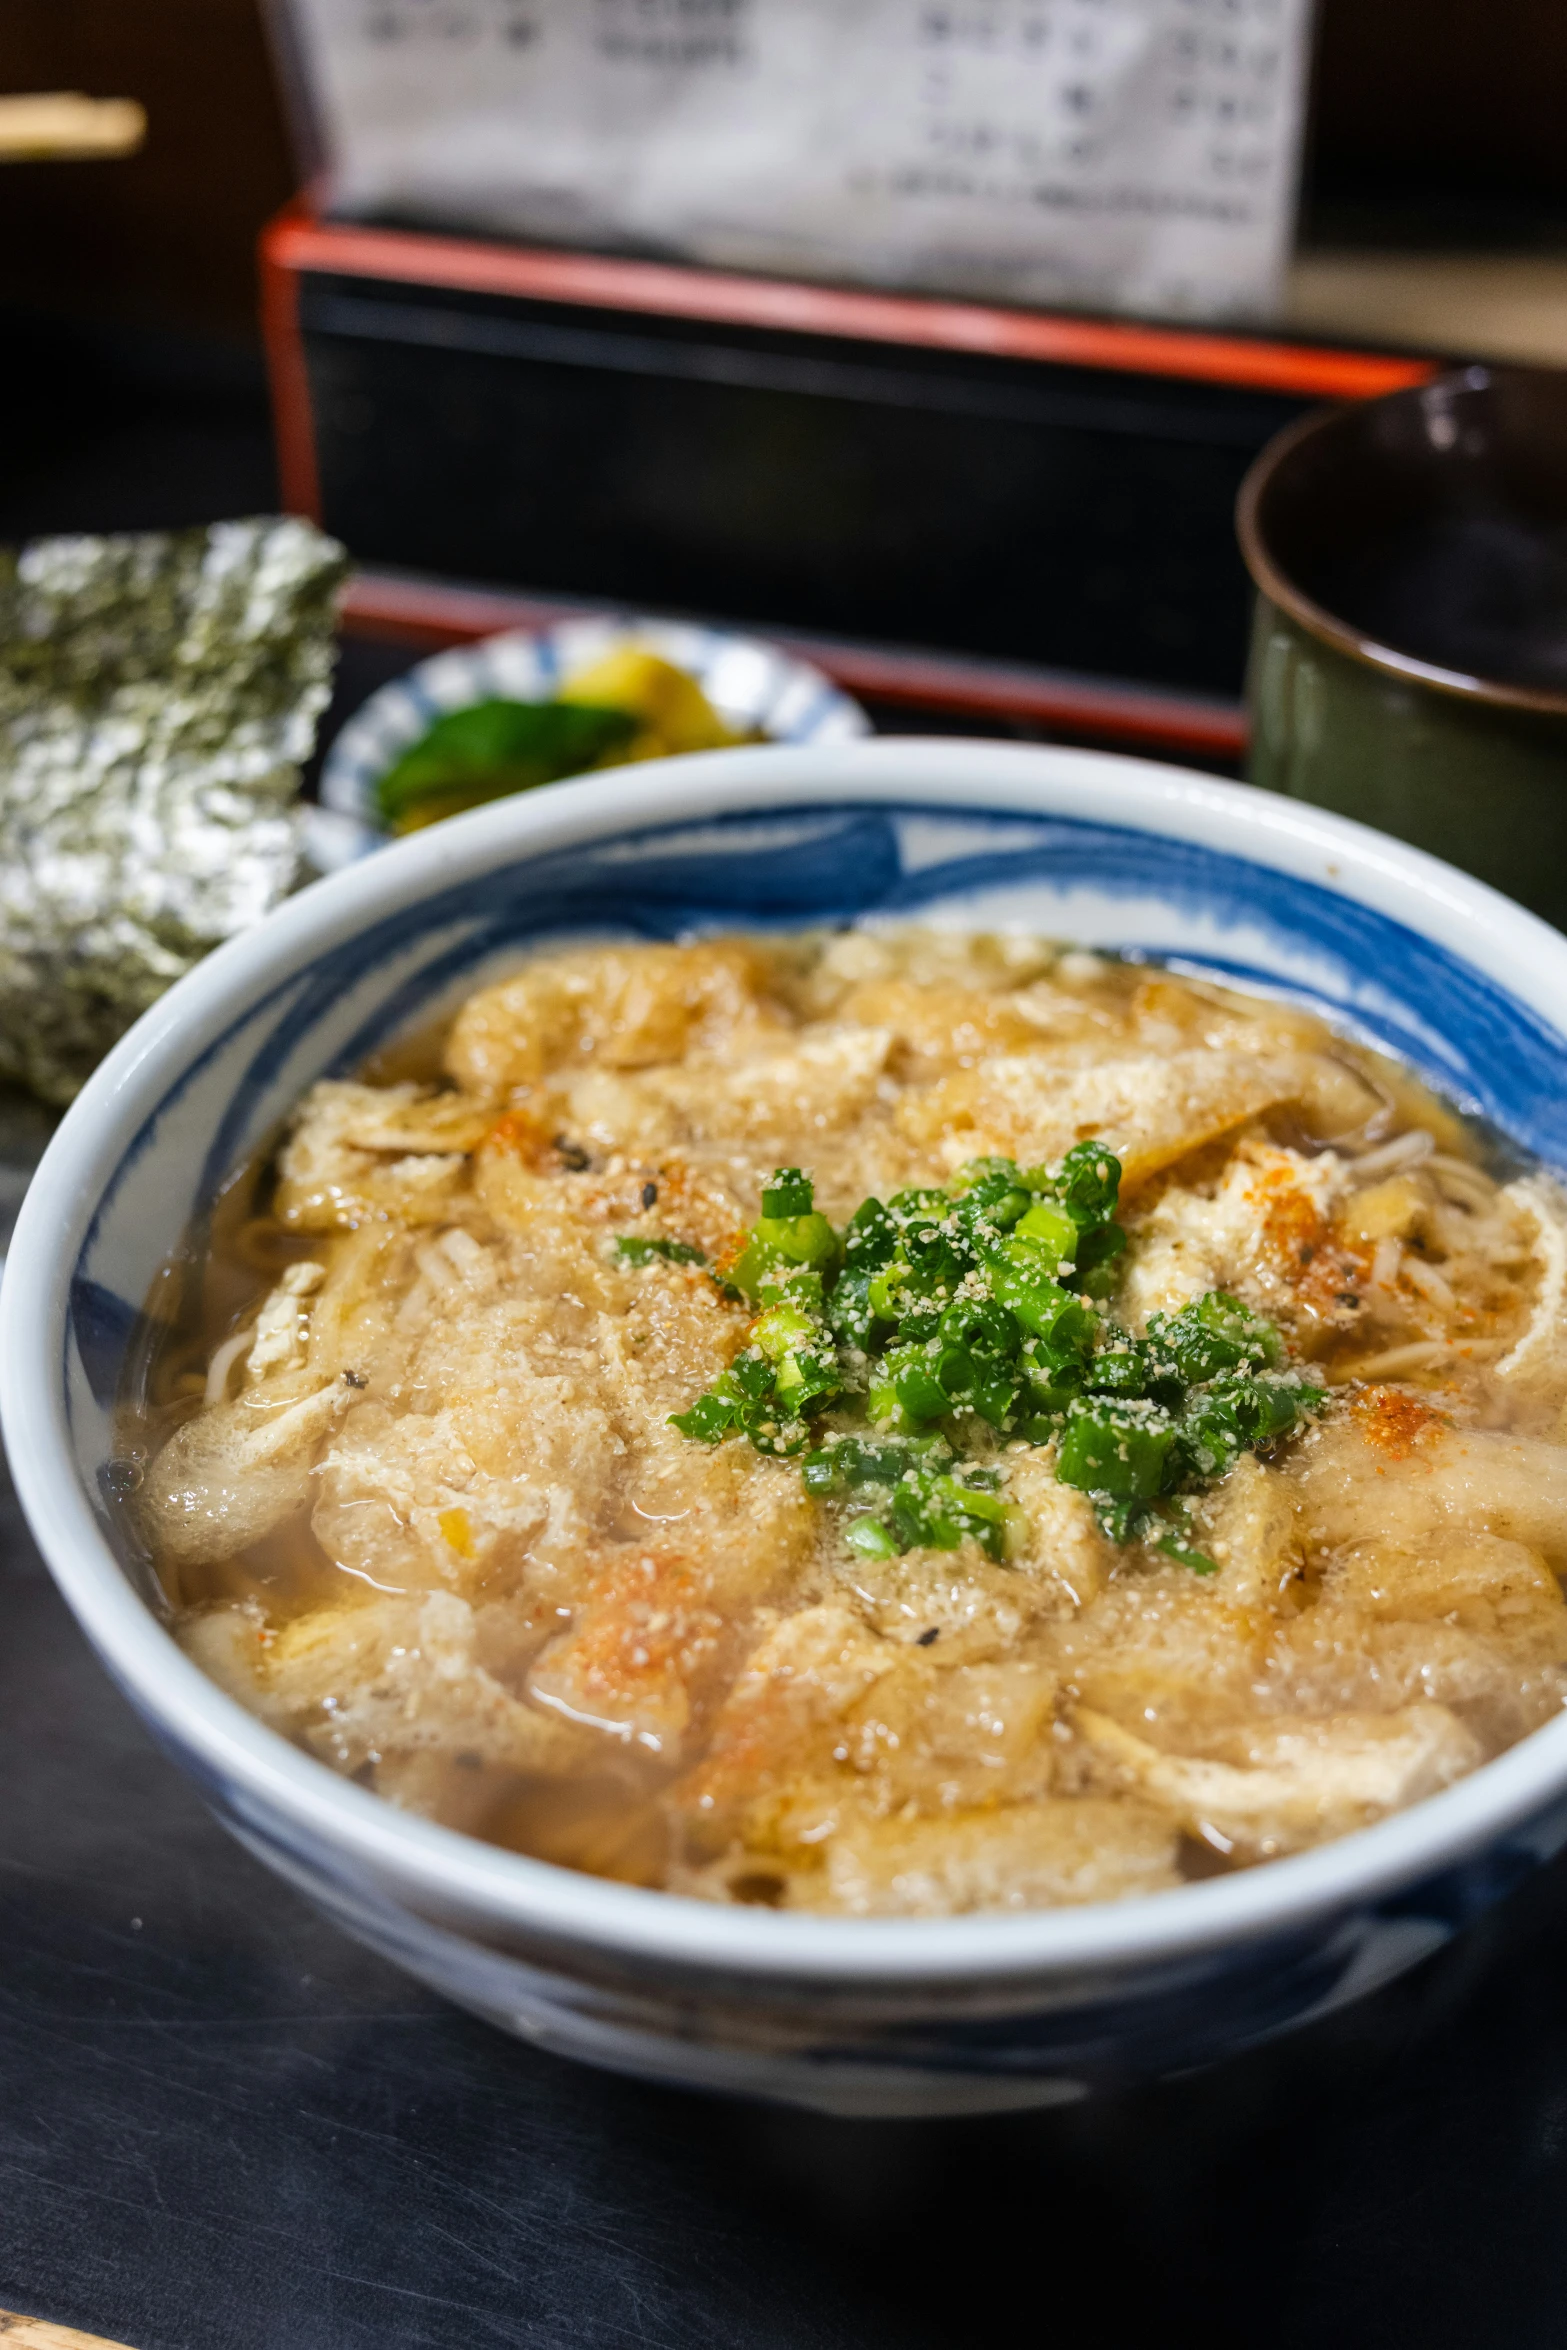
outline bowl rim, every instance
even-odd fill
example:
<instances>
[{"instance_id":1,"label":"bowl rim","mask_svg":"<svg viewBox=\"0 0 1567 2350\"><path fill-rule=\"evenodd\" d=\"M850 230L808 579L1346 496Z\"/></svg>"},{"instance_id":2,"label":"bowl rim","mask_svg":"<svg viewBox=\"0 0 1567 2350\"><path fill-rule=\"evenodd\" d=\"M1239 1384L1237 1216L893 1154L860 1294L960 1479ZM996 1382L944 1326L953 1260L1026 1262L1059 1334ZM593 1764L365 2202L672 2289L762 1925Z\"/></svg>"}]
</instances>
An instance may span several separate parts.
<instances>
[{"instance_id":1,"label":"bowl rim","mask_svg":"<svg viewBox=\"0 0 1567 2350\"><path fill-rule=\"evenodd\" d=\"M1424 686L1452 700L1477 708L1528 713L1547 718L1567 717L1567 692L1521 685L1438 664L1402 650L1326 608L1300 587L1273 548L1264 509L1271 489L1303 448L1319 440L1351 437L1368 408L1423 407L1515 377L1552 374L1550 369L1498 364L1456 368L1428 382L1382 395L1374 401L1315 409L1281 430L1252 461L1237 493L1234 522L1243 559L1258 592L1302 630L1353 664L1409 685Z\"/></svg>"},{"instance_id":2,"label":"bowl rim","mask_svg":"<svg viewBox=\"0 0 1567 2350\"><path fill-rule=\"evenodd\" d=\"M268 1729L193 1665L135 1591L102 1535L73 1460L61 1381L70 1277L105 1186L150 1109L234 1015L324 944L494 865L656 825L854 805L945 806L972 815L1070 815L1210 847L1320 885L1405 923L1506 987L1562 1035L1567 1029L1567 939L1484 884L1351 820L1244 785L1112 753L953 739L888 738L840 745L719 751L554 786L453 819L317 882L205 960L144 1015L93 1076L53 1137L19 1215L0 1300L0 1417L18 1496L50 1572L112 1676L173 1750L209 1783L236 1790L256 1831L321 1843L427 1917L461 1919L651 1973L718 1979L739 1995L804 1981L845 1993L1033 1984L1098 1969L1146 1967L1303 1930L1452 1868L1567 1794L1567 1714L1548 1724L1449 1789L1365 1830L1267 1866L1124 1902L934 1919L827 1918L720 1905L612 1883L499 1849L395 1809Z\"/></svg>"}]
</instances>

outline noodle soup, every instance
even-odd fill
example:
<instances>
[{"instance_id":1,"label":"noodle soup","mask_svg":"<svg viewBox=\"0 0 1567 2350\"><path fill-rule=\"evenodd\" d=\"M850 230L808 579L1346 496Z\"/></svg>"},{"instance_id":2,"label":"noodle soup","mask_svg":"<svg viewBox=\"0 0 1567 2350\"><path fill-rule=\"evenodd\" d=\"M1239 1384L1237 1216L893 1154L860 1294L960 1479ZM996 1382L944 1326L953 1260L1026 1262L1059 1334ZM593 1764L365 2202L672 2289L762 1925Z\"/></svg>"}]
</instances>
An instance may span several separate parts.
<instances>
[{"instance_id":1,"label":"noodle soup","mask_svg":"<svg viewBox=\"0 0 1567 2350\"><path fill-rule=\"evenodd\" d=\"M261 1719L397 1805L559 1864L708 1899L850 1915L935 1914L1117 1899L1308 1848L1438 1791L1546 1720L1567 1691L1564 1207L1544 1173L1506 1166L1413 1078L1296 1007L1027 939L906 932L560 951L473 995L444 1035L307 1096L272 1157L241 1172L164 1281L122 1419L137 1516L188 1653Z\"/></svg>"}]
</instances>

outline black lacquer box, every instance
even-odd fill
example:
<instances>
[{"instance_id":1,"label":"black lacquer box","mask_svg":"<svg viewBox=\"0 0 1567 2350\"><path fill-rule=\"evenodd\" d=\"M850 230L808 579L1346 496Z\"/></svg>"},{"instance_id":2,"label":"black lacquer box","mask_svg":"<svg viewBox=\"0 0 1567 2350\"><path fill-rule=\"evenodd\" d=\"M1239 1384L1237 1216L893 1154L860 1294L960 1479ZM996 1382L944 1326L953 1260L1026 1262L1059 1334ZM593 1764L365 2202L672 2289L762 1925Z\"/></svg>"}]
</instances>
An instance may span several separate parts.
<instances>
[{"instance_id":1,"label":"black lacquer box","mask_svg":"<svg viewBox=\"0 0 1567 2350\"><path fill-rule=\"evenodd\" d=\"M270 226L263 243L264 297L285 497L346 541L360 565L349 621L445 642L589 602L716 617L794 639L849 688L878 701L1028 720L1054 731L1234 757L1244 742L1239 706L1250 594L1233 537L1233 499L1248 464L1274 432L1316 403L1394 390L1434 372L1428 358L872 293L319 220L298 206Z\"/></svg>"}]
</instances>

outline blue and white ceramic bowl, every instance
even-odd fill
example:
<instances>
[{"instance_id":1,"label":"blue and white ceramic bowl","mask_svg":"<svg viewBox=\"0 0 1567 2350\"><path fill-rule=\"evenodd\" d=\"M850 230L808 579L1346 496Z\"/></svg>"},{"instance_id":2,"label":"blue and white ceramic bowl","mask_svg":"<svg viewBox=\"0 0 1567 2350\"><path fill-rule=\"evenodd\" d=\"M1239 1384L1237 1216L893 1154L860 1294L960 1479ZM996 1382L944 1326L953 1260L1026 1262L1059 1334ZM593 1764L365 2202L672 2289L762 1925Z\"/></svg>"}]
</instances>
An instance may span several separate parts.
<instances>
[{"instance_id":1,"label":"blue and white ceramic bowl","mask_svg":"<svg viewBox=\"0 0 1567 2350\"><path fill-rule=\"evenodd\" d=\"M837 748L724 752L550 788L438 826L312 888L184 979L125 1039L64 1120L22 1211L0 1307L0 1402L16 1485L53 1573L111 1674L236 1836L353 1933L467 2007L549 2048L670 2081L755 2092L848 2112L937 2112L1064 2099L1122 2077L1200 2065L1350 1999L1426 1954L1567 1840L1567 1717L1410 1812L1306 1855L1122 1905L934 1921L839 1921L712 1906L596 1880L488 1847L394 1810L251 1719L181 1656L112 1506L113 1398L139 1301L193 1212L323 1073L350 1069L389 1034L453 1002L490 970L543 939L902 917L1007 926L1152 953L1305 996L1347 1027L1395 1051L1560 1168L1567 1165L1567 940L1483 887L1415 851L1306 806L1184 772L1076 751L892 740Z\"/></svg>"},{"instance_id":2,"label":"blue and white ceramic bowl","mask_svg":"<svg viewBox=\"0 0 1567 2350\"><path fill-rule=\"evenodd\" d=\"M436 655L379 689L343 727L323 764L318 805L303 809L306 854L317 872L330 872L385 843L376 797L382 775L441 717L492 697L521 701L548 700L566 680L628 644L649 649L693 678L718 716L737 733L756 733L780 745L842 744L872 731L864 710L815 667L762 640L707 626L623 615L582 617L545 630L517 629Z\"/></svg>"}]
</instances>

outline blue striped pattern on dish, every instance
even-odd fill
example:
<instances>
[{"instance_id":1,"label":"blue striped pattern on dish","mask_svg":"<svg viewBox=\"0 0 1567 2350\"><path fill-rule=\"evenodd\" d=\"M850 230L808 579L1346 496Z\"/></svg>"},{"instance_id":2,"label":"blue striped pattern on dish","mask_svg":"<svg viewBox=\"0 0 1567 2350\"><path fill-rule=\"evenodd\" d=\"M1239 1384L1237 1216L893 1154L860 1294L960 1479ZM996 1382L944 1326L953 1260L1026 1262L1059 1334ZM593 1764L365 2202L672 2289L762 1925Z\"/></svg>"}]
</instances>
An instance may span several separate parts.
<instances>
[{"instance_id":1,"label":"blue striped pattern on dish","mask_svg":"<svg viewBox=\"0 0 1567 2350\"><path fill-rule=\"evenodd\" d=\"M305 810L307 854L326 871L382 844L376 794L381 776L442 715L493 697L525 701L551 697L561 682L629 642L649 648L691 675L724 720L742 733L754 730L771 742L794 745L845 742L868 734L871 725L861 707L815 667L760 639L702 626L619 614L568 621L551 630L513 630L427 659L374 694L339 733L323 765L319 810Z\"/></svg>"}]
</instances>

